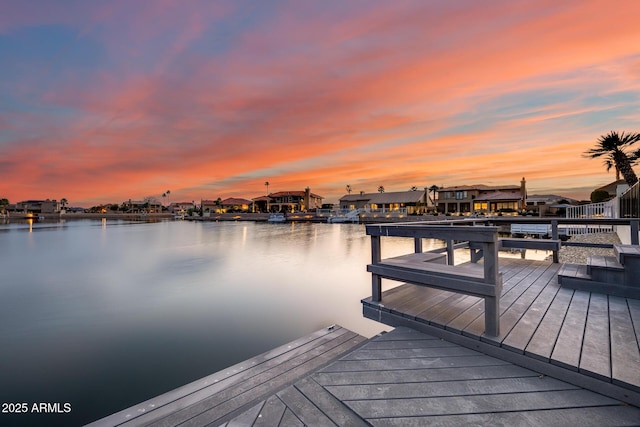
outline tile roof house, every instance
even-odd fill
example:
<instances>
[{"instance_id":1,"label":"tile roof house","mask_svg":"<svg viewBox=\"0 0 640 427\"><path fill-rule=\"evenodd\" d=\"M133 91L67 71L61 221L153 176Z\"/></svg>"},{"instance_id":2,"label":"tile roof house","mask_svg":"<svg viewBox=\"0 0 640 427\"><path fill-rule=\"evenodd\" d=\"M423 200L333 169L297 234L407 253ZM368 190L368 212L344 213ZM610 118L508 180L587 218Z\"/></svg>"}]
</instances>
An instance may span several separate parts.
<instances>
[{"instance_id":1,"label":"tile roof house","mask_svg":"<svg viewBox=\"0 0 640 427\"><path fill-rule=\"evenodd\" d=\"M437 200L438 211L445 213L468 214L476 212L514 212L524 208L526 197L526 180L523 178L520 186L514 185L490 186L480 184L476 185L469 185L446 187L437 190L438 195Z\"/></svg>"},{"instance_id":2,"label":"tile roof house","mask_svg":"<svg viewBox=\"0 0 640 427\"><path fill-rule=\"evenodd\" d=\"M307 211L313 209L317 209L322 207L322 201L323 197L314 193L313 194L308 187L303 191L284 191L271 193L266 196L262 196L252 199L255 204L256 211L268 212L267 211L273 212L286 211L284 212L301 211Z\"/></svg>"},{"instance_id":3,"label":"tile roof house","mask_svg":"<svg viewBox=\"0 0 640 427\"><path fill-rule=\"evenodd\" d=\"M349 194L342 196L339 201L340 208L351 210L356 209L393 211L406 208L408 214L412 214L416 213L426 206L425 201L425 191L411 190L410 191L369 193Z\"/></svg>"}]
</instances>

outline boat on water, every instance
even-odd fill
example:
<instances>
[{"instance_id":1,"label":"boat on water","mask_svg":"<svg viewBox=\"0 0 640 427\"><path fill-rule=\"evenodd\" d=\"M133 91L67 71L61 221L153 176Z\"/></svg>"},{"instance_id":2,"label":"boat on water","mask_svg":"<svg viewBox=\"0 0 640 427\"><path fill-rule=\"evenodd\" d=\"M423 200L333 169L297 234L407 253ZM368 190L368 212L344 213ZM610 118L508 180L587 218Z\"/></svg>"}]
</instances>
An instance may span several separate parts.
<instances>
[{"instance_id":1,"label":"boat on water","mask_svg":"<svg viewBox=\"0 0 640 427\"><path fill-rule=\"evenodd\" d=\"M268 219L268 222L277 223L281 223L286 221L286 218L284 214L282 213L274 213L270 215Z\"/></svg>"},{"instance_id":2,"label":"boat on water","mask_svg":"<svg viewBox=\"0 0 640 427\"><path fill-rule=\"evenodd\" d=\"M360 218L359 217L359 213L357 209L346 211L342 210L335 213L337 214L331 216L327 218L327 223L347 223L345 222L354 223L359 223Z\"/></svg>"}]
</instances>

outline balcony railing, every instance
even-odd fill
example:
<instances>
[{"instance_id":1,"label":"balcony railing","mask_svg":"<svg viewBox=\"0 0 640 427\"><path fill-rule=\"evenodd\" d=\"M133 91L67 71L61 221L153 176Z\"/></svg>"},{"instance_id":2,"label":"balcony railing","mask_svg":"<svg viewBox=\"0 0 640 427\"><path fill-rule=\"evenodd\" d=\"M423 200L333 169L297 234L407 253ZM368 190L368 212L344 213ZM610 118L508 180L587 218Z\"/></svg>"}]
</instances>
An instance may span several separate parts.
<instances>
[{"instance_id":1,"label":"balcony railing","mask_svg":"<svg viewBox=\"0 0 640 427\"><path fill-rule=\"evenodd\" d=\"M620 218L640 218L640 181L630 188L624 193L619 197Z\"/></svg>"}]
</instances>

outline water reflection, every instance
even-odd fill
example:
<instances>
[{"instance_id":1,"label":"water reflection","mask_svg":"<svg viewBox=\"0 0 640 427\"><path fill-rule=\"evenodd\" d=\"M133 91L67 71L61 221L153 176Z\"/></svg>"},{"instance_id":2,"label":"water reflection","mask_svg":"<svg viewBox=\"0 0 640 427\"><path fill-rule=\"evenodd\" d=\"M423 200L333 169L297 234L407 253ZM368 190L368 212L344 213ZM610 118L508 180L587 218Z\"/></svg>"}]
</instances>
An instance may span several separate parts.
<instances>
[{"instance_id":1,"label":"water reflection","mask_svg":"<svg viewBox=\"0 0 640 427\"><path fill-rule=\"evenodd\" d=\"M0 269L3 273L0 304L0 383L0 401L71 401L73 412L58 419L63 426L87 422L181 385L336 322L370 337L385 327L361 317L360 299L370 295L370 281L364 268L369 258L369 239L360 225L163 222L152 224L105 221L72 221L63 226L30 223L28 230L18 224L2 225ZM52 425L51 418L28 423Z\"/></svg>"},{"instance_id":2,"label":"water reflection","mask_svg":"<svg viewBox=\"0 0 640 427\"><path fill-rule=\"evenodd\" d=\"M8 224L0 226L0 270L3 276L0 285L0 401L70 401L73 405L73 413L54 419L19 419L26 424L75 425L91 421L169 390L334 323L370 337L386 327L362 317L360 300L370 295L370 277L364 268L370 261L370 240L361 224L265 224L241 222L142 222L98 221L69 221L64 224ZM384 238L381 256L390 257L413 251L413 239ZM424 240L423 249L443 246L440 242ZM384 282L385 289L397 284Z\"/></svg>"}]
</instances>

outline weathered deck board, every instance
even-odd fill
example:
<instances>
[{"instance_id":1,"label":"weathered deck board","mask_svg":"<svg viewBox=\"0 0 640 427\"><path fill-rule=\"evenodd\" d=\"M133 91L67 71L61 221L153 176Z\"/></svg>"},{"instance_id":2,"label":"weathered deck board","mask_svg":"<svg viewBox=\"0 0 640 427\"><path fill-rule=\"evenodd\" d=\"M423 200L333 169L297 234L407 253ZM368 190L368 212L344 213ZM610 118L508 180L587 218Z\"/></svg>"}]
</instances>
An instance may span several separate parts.
<instances>
[{"instance_id":1,"label":"weathered deck board","mask_svg":"<svg viewBox=\"0 0 640 427\"><path fill-rule=\"evenodd\" d=\"M564 390L556 391L506 394L494 394L467 396L395 399L359 400L346 400L345 403L365 419L413 416L428 416L473 413L492 413L505 411L507 406L511 412L547 409L558 409L570 407L610 406L619 405L616 400L585 390Z\"/></svg>"},{"instance_id":2,"label":"weathered deck board","mask_svg":"<svg viewBox=\"0 0 640 427\"><path fill-rule=\"evenodd\" d=\"M612 352L611 357L612 377L614 383L623 384L636 390L640 391L640 351L636 334L629 326L632 320L632 317L630 309L636 301L626 299L619 297L609 297L609 312L611 340L611 346ZM633 322L636 332L640 329L640 323Z\"/></svg>"},{"instance_id":3,"label":"weathered deck board","mask_svg":"<svg viewBox=\"0 0 640 427\"><path fill-rule=\"evenodd\" d=\"M255 427L266 427L279 425L284 415L286 408L285 404L276 396L274 395L270 397L262 404L261 409L253 425Z\"/></svg>"},{"instance_id":4,"label":"weathered deck board","mask_svg":"<svg viewBox=\"0 0 640 427\"><path fill-rule=\"evenodd\" d=\"M590 300L584 336L579 364L580 371L589 375L593 375L604 380L609 380L611 377L611 361L608 300L607 295L592 293Z\"/></svg>"},{"instance_id":5,"label":"weathered deck board","mask_svg":"<svg viewBox=\"0 0 640 427\"><path fill-rule=\"evenodd\" d=\"M556 287L557 293L549 308L545 314L533 336L524 350L526 355L548 361L550 358L563 322L570 303L573 297L574 291L570 289Z\"/></svg>"},{"instance_id":6,"label":"weathered deck board","mask_svg":"<svg viewBox=\"0 0 640 427\"><path fill-rule=\"evenodd\" d=\"M293 413L296 417L306 425L322 427L335 427L335 424L297 389L294 387L288 387L276 394Z\"/></svg>"},{"instance_id":7,"label":"weathered deck board","mask_svg":"<svg viewBox=\"0 0 640 427\"><path fill-rule=\"evenodd\" d=\"M333 421L336 425L341 426L364 427L368 425L367 423L350 410L338 399L319 384L309 377L295 383L295 387L311 401L320 410Z\"/></svg>"},{"instance_id":8,"label":"weathered deck board","mask_svg":"<svg viewBox=\"0 0 640 427\"><path fill-rule=\"evenodd\" d=\"M476 367L457 367L432 369L428 368L408 370L359 371L351 372L327 372L329 368L314 375L314 379L320 384L326 386L330 385L371 384L402 384L419 383L429 381L435 382L448 380L453 381L465 379L470 380L478 380L482 379L539 377L539 373L514 365L500 364L483 366L481 370Z\"/></svg>"},{"instance_id":9,"label":"weathered deck board","mask_svg":"<svg viewBox=\"0 0 640 427\"><path fill-rule=\"evenodd\" d=\"M516 393L544 391L574 390L578 387L549 377L537 377L484 379L435 382L430 382L429 387L425 387L425 383L392 384L382 386L379 384L330 386L326 388L336 397L343 400L404 399L409 398L420 398L454 396L468 396L484 394Z\"/></svg>"},{"instance_id":10,"label":"weathered deck board","mask_svg":"<svg viewBox=\"0 0 640 427\"><path fill-rule=\"evenodd\" d=\"M578 370L586 320L589 304L590 292L576 290L570 304L555 346L551 356L551 362L569 369L573 369Z\"/></svg>"},{"instance_id":11,"label":"weathered deck board","mask_svg":"<svg viewBox=\"0 0 640 427\"><path fill-rule=\"evenodd\" d=\"M636 341L640 344L640 300L626 299L629 308L629 312L634 326L636 337Z\"/></svg>"},{"instance_id":12,"label":"weathered deck board","mask_svg":"<svg viewBox=\"0 0 640 427\"><path fill-rule=\"evenodd\" d=\"M438 426L530 426L563 427L575 425L577 419L580 419L580 427L599 427L610 425L614 422L618 426L638 426L637 415L634 408L624 407L599 407L595 408L578 408L551 410L541 410L518 412L507 412L483 414L448 415L433 417L406 417L379 419L372 419L368 422L377 427L422 427L426 425L437 427Z\"/></svg>"},{"instance_id":13,"label":"weathered deck board","mask_svg":"<svg viewBox=\"0 0 640 427\"><path fill-rule=\"evenodd\" d=\"M538 327L542 319L551 305L558 292L558 288L546 286L530 307L518 321L507 335L502 344L503 347L516 352L523 353Z\"/></svg>"}]
</instances>

